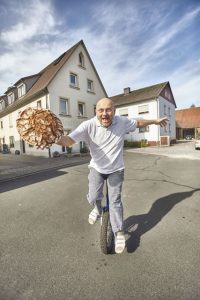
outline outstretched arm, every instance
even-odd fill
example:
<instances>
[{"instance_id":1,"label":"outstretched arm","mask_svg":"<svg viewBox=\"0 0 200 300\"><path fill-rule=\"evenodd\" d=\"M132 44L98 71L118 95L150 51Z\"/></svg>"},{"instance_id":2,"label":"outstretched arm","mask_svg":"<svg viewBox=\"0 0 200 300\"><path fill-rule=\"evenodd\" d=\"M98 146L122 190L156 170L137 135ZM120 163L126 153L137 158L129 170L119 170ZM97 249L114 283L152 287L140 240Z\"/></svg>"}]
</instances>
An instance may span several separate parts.
<instances>
[{"instance_id":1,"label":"outstretched arm","mask_svg":"<svg viewBox=\"0 0 200 300\"><path fill-rule=\"evenodd\" d=\"M149 120L141 119L137 120L137 127L139 128L154 124L156 125L160 125L162 127L166 126L168 121L170 121L166 118L168 117L165 117L163 118L151 120Z\"/></svg>"},{"instance_id":2,"label":"outstretched arm","mask_svg":"<svg viewBox=\"0 0 200 300\"><path fill-rule=\"evenodd\" d=\"M64 136L65 135L61 136L62 137L58 140L57 144L59 145L68 147L72 146L75 142L73 139L68 136Z\"/></svg>"}]
</instances>

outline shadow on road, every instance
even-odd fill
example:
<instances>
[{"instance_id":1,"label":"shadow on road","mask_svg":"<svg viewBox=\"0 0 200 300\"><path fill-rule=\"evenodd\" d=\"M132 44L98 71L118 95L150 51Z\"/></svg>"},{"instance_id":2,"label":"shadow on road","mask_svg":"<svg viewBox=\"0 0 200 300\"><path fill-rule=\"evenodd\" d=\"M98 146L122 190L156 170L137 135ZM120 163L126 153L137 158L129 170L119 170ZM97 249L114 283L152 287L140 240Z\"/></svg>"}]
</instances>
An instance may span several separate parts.
<instances>
[{"instance_id":1,"label":"shadow on road","mask_svg":"<svg viewBox=\"0 0 200 300\"><path fill-rule=\"evenodd\" d=\"M52 170L48 170L42 171L38 173L28 175L4 182L1 182L0 185L0 193L6 192L9 191L23 187L29 185L33 184L53 178L67 174L69 173L67 172L62 171L54 169Z\"/></svg>"},{"instance_id":2,"label":"shadow on road","mask_svg":"<svg viewBox=\"0 0 200 300\"><path fill-rule=\"evenodd\" d=\"M191 191L179 193L176 193L160 198L154 202L148 213L140 215L134 216L134 215L127 218L124 222L125 233L129 235L129 236L126 242L127 248L127 252L132 253L140 246L140 242L141 236L150 230L158 224L162 219L175 205L188 198L192 196L194 192L200 191L200 189L194 189Z\"/></svg>"}]
</instances>

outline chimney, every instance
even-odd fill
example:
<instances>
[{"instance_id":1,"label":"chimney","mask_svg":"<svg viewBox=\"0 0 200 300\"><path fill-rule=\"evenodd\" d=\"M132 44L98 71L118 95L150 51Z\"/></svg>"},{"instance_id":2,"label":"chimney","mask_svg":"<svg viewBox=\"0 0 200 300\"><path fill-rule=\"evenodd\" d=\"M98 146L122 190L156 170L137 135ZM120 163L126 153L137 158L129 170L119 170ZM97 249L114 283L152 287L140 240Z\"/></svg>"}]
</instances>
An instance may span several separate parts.
<instances>
[{"instance_id":1,"label":"chimney","mask_svg":"<svg viewBox=\"0 0 200 300\"><path fill-rule=\"evenodd\" d=\"M126 87L125 89L124 87L124 95L128 95L130 92L130 87Z\"/></svg>"}]
</instances>

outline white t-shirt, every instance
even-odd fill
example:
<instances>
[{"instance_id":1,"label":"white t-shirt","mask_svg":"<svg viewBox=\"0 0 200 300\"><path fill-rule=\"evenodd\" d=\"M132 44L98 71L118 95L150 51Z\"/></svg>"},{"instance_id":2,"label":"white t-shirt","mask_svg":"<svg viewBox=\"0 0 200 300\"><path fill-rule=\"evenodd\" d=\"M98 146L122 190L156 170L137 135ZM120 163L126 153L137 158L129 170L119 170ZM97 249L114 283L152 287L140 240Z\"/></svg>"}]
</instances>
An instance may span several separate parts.
<instances>
[{"instance_id":1,"label":"white t-shirt","mask_svg":"<svg viewBox=\"0 0 200 300\"><path fill-rule=\"evenodd\" d=\"M89 167L93 167L100 173L104 174L108 174L124 169L123 153L124 139L126 133L130 132L135 131L137 125L137 121L123 116L114 116L111 125L107 128L102 126L96 116L95 117L82 123L72 132L68 135L76 142L85 141L90 149L90 153L92 158L90 162Z\"/></svg>"}]
</instances>

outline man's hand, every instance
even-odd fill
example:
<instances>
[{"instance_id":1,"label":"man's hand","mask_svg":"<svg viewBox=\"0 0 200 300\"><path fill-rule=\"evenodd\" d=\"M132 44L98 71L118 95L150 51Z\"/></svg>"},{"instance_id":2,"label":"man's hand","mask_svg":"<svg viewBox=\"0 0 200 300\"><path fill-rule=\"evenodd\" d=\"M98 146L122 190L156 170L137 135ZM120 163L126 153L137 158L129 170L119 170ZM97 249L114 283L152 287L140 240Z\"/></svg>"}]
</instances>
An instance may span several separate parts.
<instances>
[{"instance_id":1,"label":"man's hand","mask_svg":"<svg viewBox=\"0 0 200 300\"><path fill-rule=\"evenodd\" d=\"M69 147L71 146L76 142L68 136L64 136L64 135L62 136L61 137L57 142L58 145Z\"/></svg>"},{"instance_id":2,"label":"man's hand","mask_svg":"<svg viewBox=\"0 0 200 300\"><path fill-rule=\"evenodd\" d=\"M141 119L137 120L137 127L139 128L154 124L155 125L160 125L162 127L166 126L168 121L170 121L166 118L168 117L162 117L164 118L149 120Z\"/></svg>"},{"instance_id":3,"label":"man's hand","mask_svg":"<svg viewBox=\"0 0 200 300\"><path fill-rule=\"evenodd\" d=\"M160 125L162 127L166 126L168 121L170 120L166 117L164 117L160 119L157 119L155 123L156 125Z\"/></svg>"}]
</instances>

